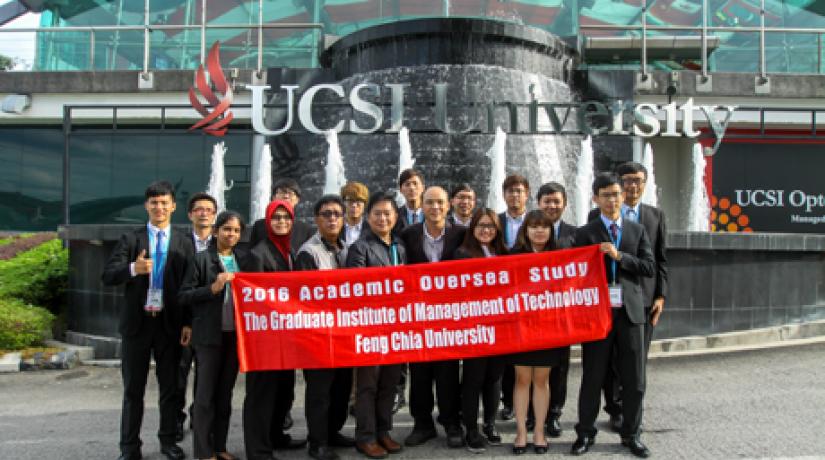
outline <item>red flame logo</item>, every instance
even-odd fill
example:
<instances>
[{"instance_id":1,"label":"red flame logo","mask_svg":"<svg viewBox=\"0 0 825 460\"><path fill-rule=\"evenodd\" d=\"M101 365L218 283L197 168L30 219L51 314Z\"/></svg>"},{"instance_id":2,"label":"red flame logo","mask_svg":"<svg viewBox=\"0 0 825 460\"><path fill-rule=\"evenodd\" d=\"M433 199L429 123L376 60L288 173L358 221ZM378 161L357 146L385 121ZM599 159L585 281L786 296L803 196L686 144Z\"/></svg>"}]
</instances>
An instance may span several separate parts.
<instances>
[{"instance_id":1,"label":"red flame logo","mask_svg":"<svg viewBox=\"0 0 825 460\"><path fill-rule=\"evenodd\" d=\"M219 48L220 44L217 40L211 47L206 60L207 68L211 79L217 92L223 94L223 99L219 100L207 81L203 65L198 66L195 83L199 92L213 108L211 112L199 99L194 88L190 87L188 94L191 104L204 118L190 127L189 131L201 128L208 134L219 137L224 136L228 129L228 125L235 116L229 109L233 99L232 87L228 84L220 65Z\"/></svg>"}]
</instances>

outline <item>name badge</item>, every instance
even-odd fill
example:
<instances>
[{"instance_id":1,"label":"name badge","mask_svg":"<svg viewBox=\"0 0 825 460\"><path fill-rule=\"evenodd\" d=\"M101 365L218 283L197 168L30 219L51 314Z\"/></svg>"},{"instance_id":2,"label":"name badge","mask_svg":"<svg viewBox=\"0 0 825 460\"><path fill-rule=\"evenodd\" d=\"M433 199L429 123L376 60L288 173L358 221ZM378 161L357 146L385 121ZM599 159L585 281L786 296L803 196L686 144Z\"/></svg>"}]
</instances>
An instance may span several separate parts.
<instances>
[{"instance_id":1,"label":"name badge","mask_svg":"<svg viewBox=\"0 0 825 460\"><path fill-rule=\"evenodd\" d=\"M147 299L145 307L144 307L146 311L151 312L158 312L162 310L163 306L162 290L158 289L150 288L147 294Z\"/></svg>"},{"instance_id":2,"label":"name badge","mask_svg":"<svg viewBox=\"0 0 825 460\"><path fill-rule=\"evenodd\" d=\"M613 308L619 308L623 306L622 297L622 287L618 285L613 286L609 286L609 294L611 306Z\"/></svg>"}]
</instances>

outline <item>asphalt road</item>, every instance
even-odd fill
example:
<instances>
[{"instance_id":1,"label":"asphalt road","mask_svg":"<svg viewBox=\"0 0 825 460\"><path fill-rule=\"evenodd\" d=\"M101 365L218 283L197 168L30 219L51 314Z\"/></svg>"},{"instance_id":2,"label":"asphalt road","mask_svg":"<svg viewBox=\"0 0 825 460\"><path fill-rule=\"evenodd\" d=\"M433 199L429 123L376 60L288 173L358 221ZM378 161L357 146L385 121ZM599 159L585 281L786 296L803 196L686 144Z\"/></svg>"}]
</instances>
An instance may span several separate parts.
<instances>
[{"instance_id":1,"label":"asphalt road","mask_svg":"<svg viewBox=\"0 0 825 460\"><path fill-rule=\"evenodd\" d=\"M657 359L650 363L643 438L656 458L670 459L789 458L825 458L825 343L714 355ZM73 370L32 372L0 375L0 459L113 459L117 457L121 390L119 368L81 367ZM410 449L395 457L423 459L448 458L490 458L510 456L509 446L491 448L481 455L446 448L445 437L441 436L422 447ZM551 441L548 457L565 457L575 437L572 427L575 423L580 367L575 364L571 370L569 398L562 421L564 433L560 439ZM156 383L151 382L147 391L147 410L142 434L144 459L162 459L155 435L158 420ZM585 458L630 458L614 433L601 431L591 452ZM243 395L242 375L237 384L229 447L232 453L243 454L240 408ZM305 436L302 389L298 389L293 416L297 419L293 433ZM403 439L411 430L411 419L405 409L396 418L395 438ZM499 425L506 441L512 441L515 428L511 421ZM303 450L277 454L282 459L309 458ZM353 450L340 452L345 460L363 458ZM181 445L191 454L191 433ZM350 418L344 431L351 434L355 422Z\"/></svg>"}]
</instances>

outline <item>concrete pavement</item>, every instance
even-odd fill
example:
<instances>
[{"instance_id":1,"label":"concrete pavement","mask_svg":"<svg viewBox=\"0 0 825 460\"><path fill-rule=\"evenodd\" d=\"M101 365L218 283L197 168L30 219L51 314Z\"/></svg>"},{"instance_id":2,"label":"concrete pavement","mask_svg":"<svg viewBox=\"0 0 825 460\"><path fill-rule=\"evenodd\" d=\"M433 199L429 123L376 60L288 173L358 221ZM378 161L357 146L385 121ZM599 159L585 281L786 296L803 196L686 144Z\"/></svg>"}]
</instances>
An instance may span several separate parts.
<instances>
[{"instance_id":1,"label":"concrete pavement","mask_svg":"<svg viewBox=\"0 0 825 460\"><path fill-rule=\"evenodd\" d=\"M783 458L825 458L825 422L821 413L825 404L825 343L799 343L793 346L719 354L684 356L651 360L650 365L643 438L656 458L672 459ZM0 457L19 459L115 459L118 454L117 444L120 412L121 385L119 369L83 366L72 370L29 372L0 375ZM400 459L494 458L510 456L509 446L488 449L487 453L475 455L463 450L448 450L441 432L440 437L419 448L409 449L396 457ZM551 440L549 456L557 459L566 456L575 435L572 429L576 419L576 401L580 376L580 365L571 366L569 397L562 420L564 435L558 440ZM158 421L156 384L150 375L145 421L142 434L144 459L161 459L155 433ZM601 431L593 450L585 458L630 458L614 433ZM243 454L240 410L243 396L243 376L237 383L229 446L232 453ZM303 416L303 389L299 387L293 413L296 423L295 433L305 436ZM412 429L409 414L404 410L396 418L395 436L401 440ZM513 439L514 423L502 421L500 428L507 442ZM304 451L278 453L282 459L309 458ZM342 450L344 459L362 459L354 450ZM181 445L191 455L191 432ZM344 432L351 433L355 422L350 418Z\"/></svg>"}]
</instances>

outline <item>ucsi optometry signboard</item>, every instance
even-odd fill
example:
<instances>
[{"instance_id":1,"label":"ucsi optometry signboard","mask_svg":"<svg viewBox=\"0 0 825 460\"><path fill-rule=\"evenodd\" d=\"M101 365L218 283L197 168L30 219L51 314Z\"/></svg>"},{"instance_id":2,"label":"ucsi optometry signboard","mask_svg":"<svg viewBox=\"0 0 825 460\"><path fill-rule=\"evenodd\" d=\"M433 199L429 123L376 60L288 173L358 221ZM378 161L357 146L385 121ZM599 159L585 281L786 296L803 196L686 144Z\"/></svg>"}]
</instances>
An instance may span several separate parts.
<instances>
[{"instance_id":1,"label":"ucsi optometry signboard","mask_svg":"<svg viewBox=\"0 0 825 460\"><path fill-rule=\"evenodd\" d=\"M715 231L739 232L743 231L797 233L825 233L825 181L822 176L825 145L822 140L803 140L789 141L730 139L723 142L717 153L710 159L712 172L712 223ZM789 132L773 134L795 135L806 134Z\"/></svg>"}]
</instances>

